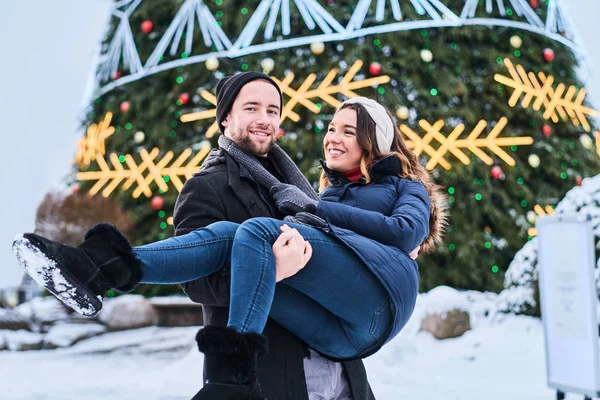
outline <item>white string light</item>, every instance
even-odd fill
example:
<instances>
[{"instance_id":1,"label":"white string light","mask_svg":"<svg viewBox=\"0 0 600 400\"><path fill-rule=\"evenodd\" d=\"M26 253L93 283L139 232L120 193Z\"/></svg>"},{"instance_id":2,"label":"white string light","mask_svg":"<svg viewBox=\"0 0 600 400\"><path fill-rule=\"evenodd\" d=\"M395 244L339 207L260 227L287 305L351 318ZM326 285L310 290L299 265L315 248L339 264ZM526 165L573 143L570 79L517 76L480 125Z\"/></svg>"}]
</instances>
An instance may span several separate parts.
<instances>
[{"instance_id":1,"label":"white string light","mask_svg":"<svg viewBox=\"0 0 600 400\"><path fill-rule=\"evenodd\" d=\"M148 71L157 66L170 44L170 55L175 56L180 45L181 39L184 31L187 27L185 47L185 51L189 56L192 52L193 34L196 19L201 32L204 44L210 50L214 44L219 52L233 47L229 39L222 30L206 5L200 0L186 0L176 15L155 49L146 62L144 68Z\"/></svg>"},{"instance_id":2,"label":"white string light","mask_svg":"<svg viewBox=\"0 0 600 400\"><path fill-rule=\"evenodd\" d=\"M128 69L131 74L136 74L143 71L142 64L139 57L129 23L129 17L143 0L125 0L114 4L113 15L120 19L117 29L106 53L101 56L98 70L98 74L101 80L107 80L114 76L119 69L120 60L122 55L124 67ZM124 6L128 6L124 12L118 9Z\"/></svg>"},{"instance_id":3,"label":"white string light","mask_svg":"<svg viewBox=\"0 0 600 400\"><path fill-rule=\"evenodd\" d=\"M543 35L568 47L577 54L581 51L572 39L573 35L559 0L548 0L548 9L545 24L526 0L495 0L485 0L485 11L490 17L476 17L476 11L480 6L478 0L466 0L460 14L456 14L445 5L442 0L390 0L392 17L396 22L378 24L374 26L363 26L373 0L359 0L346 27L344 27L315 0L293 0L306 26L312 31L318 27L321 32L302 37L291 37L290 18L290 0L262 0L236 41L232 43L202 0L185 0L175 17L145 64L141 64L128 21L129 17L142 0L121 0L114 4L112 14L121 20L106 52L101 55L98 69L95 96L99 96L117 87L159 72L182 66L203 62L210 58L231 58L273 50L301 46L317 42L339 42L368 35L419 29L480 25L485 26L497 26L519 29ZM209 51L203 54L192 55L193 35L196 20L201 31L204 44ZM171 44L170 55L175 56L186 28L185 50L187 58L162 62L163 56ZM416 13L427 18L422 20L402 21L401 1L412 6ZM103 85L118 69L121 57L130 74ZM382 22L385 18L387 0L376 0L376 22ZM492 17L494 5L501 16L505 17L509 6L523 21ZM266 19L263 42L252 44ZM281 37L274 39L276 21L281 14Z\"/></svg>"},{"instance_id":4,"label":"white string light","mask_svg":"<svg viewBox=\"0 0 600 400\"><path fill-rule=\"evenodd\" d=\"M410 1L415 9L415 12L419 15L423 16L426 12L423 6L421 5L420 0L410 0Z\"/></svg>"}]
</instances>

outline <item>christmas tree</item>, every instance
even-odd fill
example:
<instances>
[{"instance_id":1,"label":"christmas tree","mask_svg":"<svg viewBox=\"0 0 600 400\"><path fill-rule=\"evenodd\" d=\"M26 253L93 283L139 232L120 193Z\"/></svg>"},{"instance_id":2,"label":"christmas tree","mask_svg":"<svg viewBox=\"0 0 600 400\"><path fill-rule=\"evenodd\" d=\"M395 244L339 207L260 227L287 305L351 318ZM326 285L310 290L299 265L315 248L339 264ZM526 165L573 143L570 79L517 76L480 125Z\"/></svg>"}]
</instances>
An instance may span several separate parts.
<instances>
[{"instance_id":1,"label":"christmas tree","mask_svg":"<svg viewBox=\"0 0 600 400\"><path fill-rule=\"evenodd\" d=\"M221 77L248 70L266 72L278 81L285 96L279 141L311 181L317 182L324 132L335 108L343 99L358 95L374 98L394 111L409 146L417 152L438 183L448 189L451 220L444 244L434 254L419 256L423 291L440 284L461 288L500 291L504 273L515 254L533 236L534 206L552 207L584 177L597 175L600 165L594 144L591 118L598 113L585 103L585 91L576 75L579 53L567 18L557 1L519 0L406 0L376 1L304 0L286 1L116 0L111 20L100 49L94 98L84 123L87 131L78 148L75 178L83 191L116 197L131 214L136 226L136 245L172 236L171 215L179 187L197 170L209 148L217 143L214 87Z\"/></svg>"}]
</instances>

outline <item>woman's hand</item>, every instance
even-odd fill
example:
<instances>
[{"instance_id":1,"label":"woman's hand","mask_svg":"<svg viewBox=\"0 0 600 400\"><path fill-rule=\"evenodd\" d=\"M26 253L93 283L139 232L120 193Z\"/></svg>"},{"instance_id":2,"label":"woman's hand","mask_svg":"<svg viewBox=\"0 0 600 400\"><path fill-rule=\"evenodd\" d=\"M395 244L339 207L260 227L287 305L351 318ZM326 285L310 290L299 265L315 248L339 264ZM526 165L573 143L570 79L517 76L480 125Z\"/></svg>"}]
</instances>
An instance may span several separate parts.
<instances>
[{"instance_id":1,"label":"woman's hand","mask_svg":"<svg viewBox=\"0 0 600 400\"><path fill-rule=\"evenodd\" d=\"M302 269L308 262L312 255L312 248L309 242L305 240L296 229L292 228L284 224L281 228L282 232L272 247L276 263L276 282L280 281L294 275Z\"/></svg>"},{"instance_id":2,"label":"woman's hand","mask_svg":"<svg viewBox=\"0 0 600 400\"><path fill-rule=\"evenodd\" d=\"M417 257L420 250L421 246L419 246L413 250L409 255L411 258L411 259L415 260Z\"/></svg>"}]
</instances>

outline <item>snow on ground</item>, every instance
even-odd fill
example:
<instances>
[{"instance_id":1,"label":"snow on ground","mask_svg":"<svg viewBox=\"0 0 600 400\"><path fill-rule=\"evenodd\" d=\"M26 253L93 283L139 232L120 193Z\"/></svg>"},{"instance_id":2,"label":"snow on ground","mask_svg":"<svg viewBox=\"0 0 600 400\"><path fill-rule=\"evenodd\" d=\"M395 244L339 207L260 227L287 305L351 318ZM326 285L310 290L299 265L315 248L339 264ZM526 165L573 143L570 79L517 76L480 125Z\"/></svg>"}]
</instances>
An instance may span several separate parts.
<instances>
[{"instance_id":1,"label":"snow on ground","mask_svg":"<svg viewBox=\"0 0 600 400\"><path fill-rule=\"evenodd\" d=\"M457 292L452 289L442 287L420 296L414 315L404 331L375 355L365 360L369 379L378 400L408 399L413 400L530 400L555 399L555 392L546 386L543 326L540 320L529 317L493 313L495 294L471 292ZM197 327L173 328L149 328L111 333L86 340L68 349L22 352L0 351L0 398L37 400L64 399L81 399L98 400L112 397L122 399L189 399L201 388L202 356L195 347L193 340ZM459 338L439 341L427 333L418 331L421 318L429 312L444 312L456 306L470 311L473 329ZM583 396L569 395L567 400L581 399Z\"/></svg>"},{"instance_id":2,"label":"snow on ground","mask_svg":"<svg viewBox=\"0 0 600 400\"><path fill-rule=\"evenodd\" d=\"M174 328L160 328L153 327L127 331L110 333L99 337L94 337L67 349L21 352L0 352L0 399L48 400L53 399L104 399L108 398L129 399L189 399L201 388L202 376L202 355L195 349L193 339L198 327Z\"/></svg>"}]
</instances>

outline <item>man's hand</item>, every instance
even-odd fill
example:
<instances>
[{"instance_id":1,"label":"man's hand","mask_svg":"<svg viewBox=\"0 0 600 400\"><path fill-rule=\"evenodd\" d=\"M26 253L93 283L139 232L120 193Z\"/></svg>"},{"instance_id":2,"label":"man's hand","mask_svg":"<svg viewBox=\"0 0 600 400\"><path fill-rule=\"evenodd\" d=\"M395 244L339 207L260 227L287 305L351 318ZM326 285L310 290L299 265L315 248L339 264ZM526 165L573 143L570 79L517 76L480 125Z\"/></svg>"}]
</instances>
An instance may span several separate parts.
<instances>
[{"instance_id":1,"label":"man's hand","mask_svg":"<svg viewBox=\"0 0 600 400\"><path fill-rule=\"evenodd\" d=\"M282 232L272 247L276 263L276 282L280 281L294 275L302 269L308 262L312 255L312 248L309 242L305 240L296 229L291 228L287 225L282 225L281 230Z\"/></svg>"},{"instance_id":2,"label":"man's hand","mask_svg":"<svg viewBox=\"0 0 600 400\"><path fill-rule=\"evenodd\" d=\"M417 257L420 250L421 246L419 246L413 250L409 255L411 258L411 259L415 260Z\"/></svg>"},{"instance_id":3,"label":"man's hand","mask_svg":"<svg viewBox=\"0 0 600 400\"><path fill-rule=\"evenodd\" d=\"M280 183L275 185L270 189L270 193L279 211L287 215L294 215L300 212L308 212L315 213L319 201L312 199L296 186L288 184Z\"/></svg>"}]
</instances>

